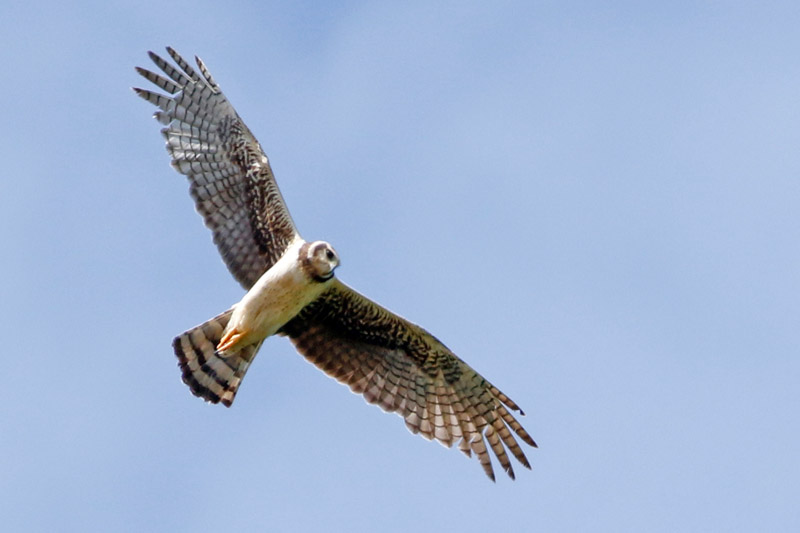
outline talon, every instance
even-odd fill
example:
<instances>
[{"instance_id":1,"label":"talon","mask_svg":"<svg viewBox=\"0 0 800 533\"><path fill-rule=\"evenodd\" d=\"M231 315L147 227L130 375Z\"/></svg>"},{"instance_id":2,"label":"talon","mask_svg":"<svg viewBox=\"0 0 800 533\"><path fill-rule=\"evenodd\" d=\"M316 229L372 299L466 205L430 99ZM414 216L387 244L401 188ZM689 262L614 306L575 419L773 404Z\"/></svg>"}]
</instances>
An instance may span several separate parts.
<instances>
[{"instance_id":1,"label":"talon","mask_svg":"<svg viewBox=\"0 0 800 533\"><path fill-rule=\"evenodd\" d=\"M235 328L233 328L225 333L223 337L220 340L216 348L217 352L224 352L228 350L237 344L241 340L244 335L244 333Z\"/></svg>"}]
</instances>

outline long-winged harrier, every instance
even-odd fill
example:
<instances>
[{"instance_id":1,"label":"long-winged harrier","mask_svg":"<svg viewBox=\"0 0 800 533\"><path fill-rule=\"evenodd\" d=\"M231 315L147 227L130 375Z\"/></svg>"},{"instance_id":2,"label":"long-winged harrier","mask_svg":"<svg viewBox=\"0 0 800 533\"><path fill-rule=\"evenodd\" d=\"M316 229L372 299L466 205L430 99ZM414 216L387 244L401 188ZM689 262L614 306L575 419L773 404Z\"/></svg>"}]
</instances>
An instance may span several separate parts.
<instances>
[{"instance_id":1,"label":"long-winged harrier","mask_svg":"<svg viewBox=\"0 0 800 533\"><path fill-rule=\"evenodd\" d=\"M430 333L355 292L333 276L340 259L331 245L324 241L307 242L299 235L276 184L267 156L198 57L196 70L170 47L166 49L179 68L150 51L149 56L167 77L137 67L138 73L170 95L135 88L137 94L160 109L153 116L167 127L162 130L175 169L189 178L191 195L232 275L247 291L242 300L227 311L176 337L173 344L185 382L194 394L210 402L230 406L248 368L265 338L275 334L289 337L299 352L317 367L364 396L366 400L403 417L409 430L450 447L455 443L468 457L474 452L489 477L495 480L486 442L510 477L515 478L506 448L527 468L531 468L514 434L532 447L537 445L508 410L522 411L514 402L466 364Z\"/></svg>"}]
</instances>

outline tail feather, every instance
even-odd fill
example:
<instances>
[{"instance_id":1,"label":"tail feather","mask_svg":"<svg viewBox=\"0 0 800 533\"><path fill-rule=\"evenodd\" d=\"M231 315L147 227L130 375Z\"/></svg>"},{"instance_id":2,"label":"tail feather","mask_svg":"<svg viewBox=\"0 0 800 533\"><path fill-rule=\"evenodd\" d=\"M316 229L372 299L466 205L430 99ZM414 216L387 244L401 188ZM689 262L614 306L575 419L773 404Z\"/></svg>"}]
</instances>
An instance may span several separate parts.
<instances>
[{"instance_id":1,"label":"tail feather","mask_svg":"<svg viewBox=\"0 0 800 533\"><path fill-rule=\"evenodd\" d=\"M231 309L187 331L176 337L173 342L173 347L181 369L183 382L187 384L194 395L212 403L221 403L227 407L231 406L239 386L249 366L261 345L261 342L248 346L229 356L223 357L216 352L216 347L231 316L233 309Z\"/></svg>"}]
</instances>

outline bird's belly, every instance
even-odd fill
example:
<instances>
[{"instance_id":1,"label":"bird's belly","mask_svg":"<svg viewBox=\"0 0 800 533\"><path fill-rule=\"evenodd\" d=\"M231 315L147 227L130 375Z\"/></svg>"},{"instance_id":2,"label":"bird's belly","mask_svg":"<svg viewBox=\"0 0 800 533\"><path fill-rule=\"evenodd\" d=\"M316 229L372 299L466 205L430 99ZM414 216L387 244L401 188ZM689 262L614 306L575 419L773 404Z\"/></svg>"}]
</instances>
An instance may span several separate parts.
<instances>
[{"instance_id":1,"label":"bird's belly","mask_svg":"<svg viewBox=\"0 0 800 533\"><path fill-rule=\"evenodd\" d=\"M324 284L309 279L295 263L283 264L279 262L263 275L236 306L227 329L236 328L245 335L238 343L242 347L262 340L274 334L285 324L300 312L304 307L317 298L324 288Z\"/></svg>"}]
</instances>

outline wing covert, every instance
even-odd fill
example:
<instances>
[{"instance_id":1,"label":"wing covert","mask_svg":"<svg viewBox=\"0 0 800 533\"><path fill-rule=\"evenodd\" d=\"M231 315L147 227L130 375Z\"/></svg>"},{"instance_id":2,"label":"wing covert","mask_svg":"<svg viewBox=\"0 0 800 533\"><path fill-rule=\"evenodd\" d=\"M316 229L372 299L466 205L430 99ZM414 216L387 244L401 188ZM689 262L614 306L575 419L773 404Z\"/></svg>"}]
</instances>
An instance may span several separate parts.
<instances>
[{"instance_id":1,"label":"wing covert","mask_svg":"<svg viewBox=\"0 0 800 533\"><path fill-rule=\"evenodd\" d=\"M244 288L249 289L267 269L275 263L298 234L279 190L266 155L258 142L236 112L199 58L195 58L200 73L171 48L166 48L178 68L151 51L149 55L165 76L137 67L137 72L169 95L138 88L133 90L141 97L159 108L153 116L166 127L162 130L173 167L189 179L191 195L229 271Z\"/></svg>"},{"instance_id":2,"label":"wing covert","mask_svg":"<svg viewBox=\"0 0 800 533\"><path fill-rule=\"evenodd\" d=\"M330 289L283 327L281 333L289 336L299 352L310 362L387 412L396 412L403 417L409 430L428 439L435 439L447 447L457 443L460 450L468 456L475 453L485 472L494 481L494 473L487 448L490 448L502 467L513 480L514 474L506 449L525 467L531 467L514 435L535 448L535 442L508 410L516 410L524 414L515 403L476 372L424 329L394 314L335 280Z\"/></svg>"}]
</instances>

